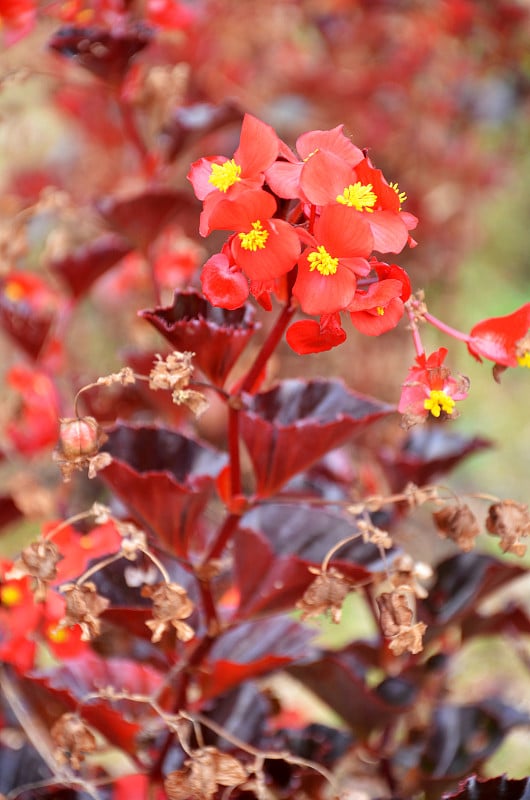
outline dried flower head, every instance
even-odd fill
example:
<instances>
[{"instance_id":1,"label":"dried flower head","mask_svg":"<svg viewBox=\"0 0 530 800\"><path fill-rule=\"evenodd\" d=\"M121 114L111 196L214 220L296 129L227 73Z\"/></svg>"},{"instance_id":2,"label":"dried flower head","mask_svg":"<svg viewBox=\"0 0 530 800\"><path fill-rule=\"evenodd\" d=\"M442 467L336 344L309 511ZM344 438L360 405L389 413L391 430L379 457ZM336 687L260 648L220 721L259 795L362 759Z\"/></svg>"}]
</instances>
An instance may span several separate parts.
<instances>
[{"instance_id":1,"label":"dried flower head","mask_svg":"<svg viewBox=\"0 0 530 800\"><path fill-rule=\"evenodd\" d=\"M190 379L193 372L192 360L196 353L173 351L164 360L160 355L156 355L156 361L149 375L149 387L155 391L160 389L164 390L179 391L187 388Z\"/></svg>"},{"instance_id":2,"label":"dried flower head","mask_svg":"<svg viewBox=\"0 0 530 800\"><path fill-rule=\"evenodd\" d=\"M427 564L423 562L415 562L410 555L404 554L397 557L393 562L391 580L394 589L399 589L410 592L420 599L427 597L428 593L421 582L429 580L432 576L432 568Z\"/></svg>"},{"instance_id":3,"label":"dried flower head","mask_svg":"<svg viewBox=\"0 0 530 800\"><path fill-rule=\"evenodd\" d=\"M448 538L455 542L463 552L468 552L473 549L476 537L480 534L480 528L474 514L467 505L457 505L455 506L447 506L437 511L433 512L433 518L436 525L441 536Z\"/></svg>"},{"instance_id":4,"label":"dried flower head","mask_svg":"<svg viewBox=\"0 0 530 800\"><path fill-rule=\"evenodd\" d=\"M375 526L371 522L364 520L357 521L357 526L361 533L364 542L373 544L384 549L390 549L393 544L390 534L386 531Z\"/></svg>"},{"instance_id":5,"label":"dried flower head","mask_svg":"<svg viewBox=\"0 0 530 800\"><path fill-rule=\"evenodd\" d=\"M427 626L423 622L419 622L414 625L403 630L391 639L389 647L396 656L401 655L406 652L413 654L417 654L423 650L423 643L422 638Z\"/></svg>"},{"instance_id":6,"label":"dried flower head","mask_svg":"<svg viewBox=\"0 0 530 800\"><path fill-rule=\"evenodd\" d=\"M110 606L110 601L97 593L96 586L91 582L80 584L65 584L60 588L65 596L66 607L65 615L59 624L63 627L68 627L78 624L82 631L81 639L86 642L100 635L100 623L99 616Z\"/></svg>"},{"instance_id":7,"label":"dried flower head","mask_svg":"<svg viewBox=\"0 0 530 800\"><path fill-rule=\"evenodd\" d=\"M524 556L527 546L520 541L520 537L527 537L530 533L530 517L527 505L519 504L512 500L507 500L493 504L489 509L488 516L486 522L486 528L489 533L499 537L502 552L513 553L518 556Z\"/></svg>"},{"instance_id":8,"label":"dried flower head","mask_svg":"<svg viewBox=\"0 0 530 800\"><path fill-rule=\"evenodd\" d=\"M186 405L198 419L206 410L209 406L209 402L205 395L197 391L188 389L180 390L181 389L173 391L172 396L172 400L177 405Z\"/></svg>"},{"instance_id":9,"label":"dried flower head","mask_svg":"<svg viewBox=\"0 0 530 800\"><path fill-rule=\"evenodd\" d=\"M383 634L390 639L389 647L395 655L401 655L406 652L415 654L423 650L422 637L426 629L425 623L420 622L412 625L413 611L409 604L410 592L407 587L401 587L393 591L380 594L376 599L380 614L380 621Z\"/></svg>"},{"instance_id":10,"label":"dried flower head","mask_svg":"<svg viewBox=\"0 0 530 800\"><path fill-rule=\"evenodd\" d=\"M93 478L98 471L108 465L112 459L109 453L100 454L99 449L107 437L94 417L87 416L79 418L69 418L61 420L58 446L53 455L53 459L59 466L65 482L69 481L76 470L88 469L89 478Z\"/></svg>"},{"instance_id":11,"label":"dried flower head","mask_svg":"<svg viewBox=\"0 0 530 800\"><path fill-rule=\"evenodd\" d=\"M5 576L8 580L29 576L33 579L32 588L37 602L44 601L49 583L57 577L57 563L63 558L53 541L39 540L32 543L22 550L20 558L15 561L12 568Z\"/></svg>"},{"instance_id":12,"label":"dried flower head","mask_svg":"<svg viewBox=\"0 0 530 800\"><path fill-rule=\"evenodd\" d=\"M125 366L118 372L109 374L109 375L99 377L96 382L96 385L100 385L109 386L115 384L119 384L124 386L133 384L136 382L136 378L131 367Z\"/></svg>"},{"instance_id":13,"label":"dried flower head","mask_svg":"<svg viewBox=\"0 0 530 800\"><path fill-rule=\"evenodd\" d=\"M296 604L296 608L302 610L301 620L304 620L318 616L324 613L330 614L332 621L337 624L340 622L343 602L352 587L348 579L333 567L323 572L311 569L317 576L307 589L301 599Z\"/></svg>"},{"instance_id":14,"label":"dried flower head","mask_svg":"<svg viewBox=\"0 0 530 800\"><path fill-rule=\"evenodd\" d=\"M96 739L85 723L76 713L65 713L59 718L50 731L52 739L56 747L55 756L59 764L69 764L74 769L78 770L87 753L95 752L96 746Z\"/></svg>"},{"instance_id":15,"label":"dried flower head","mask_svg":"<svg viewBox=\"0 0 530 800\"><path fill-rule=\"evenodd\" d=\"M221 752L215 747L205 747L193 752L192 756L185 761L185 769L174 771L167 776L164 785L169 800L187 800L192 797L196 800L211 800L216 793L219 786L234 787L246 781L248 773L243 764L233 756Z\"/></svg>"},{"instance_id":16,"label":"dried flower head","mask_svg":"<svg viewBox=\"0 0 530 800\"><path fill-rule=\"evenodd\" d=\"M142 588L142 596L151 598L153 602L153 620L149 620L145 623L152 631L152 642L160 641L164 632L173 626L180 641L187 642L194 636L194 630L186 623L182 621L192 614L194 606L183 587L174 583L160 583L154 586L146 585Z\"/></svg>"}]
</instances>

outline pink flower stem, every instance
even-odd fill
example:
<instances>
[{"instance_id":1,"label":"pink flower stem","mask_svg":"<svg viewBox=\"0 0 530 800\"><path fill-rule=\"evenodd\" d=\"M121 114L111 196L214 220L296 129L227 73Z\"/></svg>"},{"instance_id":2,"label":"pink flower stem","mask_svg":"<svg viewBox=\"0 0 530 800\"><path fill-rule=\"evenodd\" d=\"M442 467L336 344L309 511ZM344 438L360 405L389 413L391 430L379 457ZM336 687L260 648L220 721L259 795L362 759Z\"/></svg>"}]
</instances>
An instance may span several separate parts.
<instances>
[{"instance_id":1,"label":"pink flower stem","mask_svg":"<svg viewBox=\"0 0 530 800\"><path fill-rule=\"evenodd\" d=\"M424 354L424 350L413 309L407 305L406 306L407 313L409 317L410 323L410 328L412 333L413 341L417 356L420 356Z\"/></svg>"},{"instance_id":2,"label":"pink flower stem","mask_svg":"<svg viewBox=\"0 0 530 800\"><path fill-rule=\"evenodd\" d=\"M456 339L467 343L471 340L470 336L448 325L432 315L428 312L424 312L423 316L425 320L443 332Z\"/></svg>"}]
</instances>

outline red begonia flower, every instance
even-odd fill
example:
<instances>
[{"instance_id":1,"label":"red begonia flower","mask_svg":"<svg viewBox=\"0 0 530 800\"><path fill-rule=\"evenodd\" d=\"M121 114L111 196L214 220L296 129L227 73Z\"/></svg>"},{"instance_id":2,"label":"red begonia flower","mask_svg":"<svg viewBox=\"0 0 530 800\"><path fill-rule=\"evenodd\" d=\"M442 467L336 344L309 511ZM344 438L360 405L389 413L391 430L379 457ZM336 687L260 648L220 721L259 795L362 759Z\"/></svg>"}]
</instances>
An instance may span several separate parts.
<instances>
[{"instance_id":1,"label":"red begonia flower","mask_svg":"<svg viewBox=\"0 0 530 800\"><path fill-rule=\"evenodd\" d=\"M276 208L276 200L268 193L261 190L243 192L233 200L222 200L216 204L212 211L209 222L212 229L234 230L238 233L230 239L230 244L233 260L250 280L265 281L274 279L288 272L295 264L300 252L300 241L295 229L286 221L273 218Z\"/></svg>"},{"instance_id":2,"label":"red begonia flower","mask_svg":"<svg viewBox=\"0 0 530 800\"><path fill-rule=\"evenodd\" d=\"M212 305L231 310L241 307L247 299L249 294L249 285L247 279L236 265L230 261L226 253L219 253L214 255L204 264L201 275L201 281L203 293Z\"/></svg>"},{"instance_id":3,"label":"red begonia flower","mask_svg":"<svg viewBox=\"0 0 530 800\"><path fill-rule=\"evenodd\" d=\"M468 395L469 381L461 375L458 380L452 377L448 368L443 365L448 352L446 348L441 347L427 358L424 353L416 357L416 364L410 369L402 389L398 410L405 415L405 422L407 426L423 420L430 414L435 418L455 416L455 402L463 399Z\"/></svg>"},{"instance_id":4,"label":"red begonia flower","mask_svg":"<svg viewBox=\"0 0 530 800\"><path fill-rule=\"evenodd\" d=\"M401 204L406 198L395 184L388 184L380 170L374 168L368 159L364 158L353 167L345 161L330 153L318 152L311 158L305 171L304 192L313 204L322 206L337 203L351 207L366 214L374 237L374 250L383 253L400 253L409 240L409 230L416 226L417 218L410 214L405 215L401 210Z\"/></svg>"},{"instance_id":5,"label":"red begonia flower","mask_svg":"<svg viewBox=\"0 0 530 800\"><path fill-rule=\"evenodd\" d=\"M27 455L35 453L56 443L59 435L59 419L60 411L59 396L51 378L45 373L36 369L30 369L24 366L14 366L6 373L6 382L21 394L20 409L16 419L9 422L6 427L5 432L13 447L19 452Z\"/></svg>"},{"instance_id":6,"label":"red begonia flower","mask_svg":"<svg viewBox=\"0 0 530 800\"><path fill-rule=\"evenodd\" d=\"M354 299L348 308L352 325L365 335L378 336L394 328L398 323L404 312L404 305L400 296L402 289L402 284L399 280L387 279L371 284L366 291L356 292Z\"/></svg>"},{"instance_id":7,"label":"red begonia flower","mask_svg":"<svg viewBox=\"0 0 530 800\"><path fill-rule=\"evenodd\" d=\"M280 146L280 140L272 128L251 115L246 114L243 120L239 145L232 159L222 156L213 156L201 159L193 163L187 176L193 186L196 196L201 200L209 199L201 215L200 234L205 237L212 229L208 223L210 215L218 202L237 197L240 193L253 189L259 189L264 183L264 172L277 158Z\"/></svg>"},{"instance_id":8,"label":"red begonia flower","mask_svg":"<svg viewBox=\"0 0 530 800\"><path fill-rule=\"evenodd\" d=\"M530 306L530 301L511 314L504 316L483 320L472 328L467 345L470 353L480 362L484 358L507 367L525 366L530 367Z\"/></svg>"},{"instance_id":9,"label":"red begonia flower","mask_svg":"<svg viewBox=\"0 0 530 800\"><path fill-rule=\"evenodd\" d=\"M344 205L326 206L314 226L314 244L306 248L299 259L297 279L293 288L293 294L297 297L304 312L311 315L331 314L346 309L353 300L357 284L357 276L366 276L370 270L370 265L367 260L373 248L373 238L367 220L360 214Z\"/></svg>"},{"instance_id":10,"label":"red begonia flower","mask_svg":"<svg viewBox=\"0 0 530 800\"><path fill-rule=\"evenodd\" d=\"M340 323L340 315L338 314L323 315L318 322L314 320L301 320L290 326L286 333L286 340L290 347L297 353L301 355L316 353L326 351L343 343L346 339L346 334Z\"/></svg>"},{"instance_id":11,"label":"red begonia flower","mask_svg":"<svg viewBox=\"0 0 530 800\"><path fill-rule=\"evenodd\" d=\"M320 190L322 183L327 181L335 168L341 163L351 167L363 159L363 153L343 134L343 124L327 131L311 131L303 134L297 139L296 148L299 155L299 159L282 143L279 154L286 160L276 162L266 170L266 179L272 190L280 197L288 199L298 198L305 202L320 205Z\"/></svg>"}]
</instances>

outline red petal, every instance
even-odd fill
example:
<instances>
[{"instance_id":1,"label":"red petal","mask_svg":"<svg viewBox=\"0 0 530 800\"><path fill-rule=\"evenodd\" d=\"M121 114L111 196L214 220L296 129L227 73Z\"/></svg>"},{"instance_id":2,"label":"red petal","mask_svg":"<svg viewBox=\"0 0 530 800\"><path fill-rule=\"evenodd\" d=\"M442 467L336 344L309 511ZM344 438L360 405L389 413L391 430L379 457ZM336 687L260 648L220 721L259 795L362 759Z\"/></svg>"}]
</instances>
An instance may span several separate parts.
<instances>
[{"instance_id":1,"label":"red petal","mask_svg":"<svg viewBox=\"0 0 530 800\"><path fill-rule=\"evenodd\" d=\"M337 196L342 194L345 188L355 181L355 174L351 166L341 158L332 153L324 151L318 151L307 160L302 169L300 183L304 194L310 203L317 205L324 205L336 202Z\"/></svg>"},{"instance_id":2,"label":"red petal","mask_svg":"<svg viewBox=\"0 0 530 800\"><path fill-rule=\"evenodd\" d=\"M276 162L266 171L266 179L268 184L274 193L280 197L285 199L300 198L300 191L299 184L303 165L298 163L295 164L287 162Z\"/></svg>"},{"instance_id":3,"label":"red petal","mask_svg":"<svg viewBox=\"0 0 530 800\"><path fill-rule=\"evenodd\" d=\"M373 237L365 215L349 207L338 204L324 207L320 217L315 224L315 237L326 249L332 257L351 257L355 256L368 257L373 250Z\"/></svg>"},{"instance_id":4,"label":"red petal","mask_svg":"<svg viewBox=\"0 0 530 800\"><path fill-rule=\"evenodd\" d=\"M400 253L408 242L408 231L406 226L400 216L392 211L384 210L379 210L368 215L368 219L374 240L373 249L380 253Z\"/></svg>"},{"instance_id":5,"label":"red petal","mask_svg":"<svg viewBox=\"0 0 530 800\"><path fill-rule=\"evenodd\" d=\"M276 202L272 195L259 189L245 191L238 195L236 199L231 200L225 199L216 202L215 206L209 214L209 230L217 229L247 232L255 221L259 220L263 222L271 218L276 210ZM206 212L211 198L207 198L205 205Z\"/></svg>"},{"instance_id":6,"label":"red petal","mask_svg":"<svg viewBox=\"0 0 530 800\"><path fill-rule=\"evenodd\" d=\"M248 282L244 275L236 268L230 265L228 258L224 254L220 253L211 257L204 265L201 275L201 282L204 295L213 306L218 306L230 310L238 308L244 304L249 294Z\"/></svg>"},{"instance_id":7,"label":"red petal","mask_svg":"<svg viewBox=\"0 0 530 800\"><path fill-rule=\"evenodd\" d=\"M501 317L486 319L474 326L470 333L470 340L467 345L470 353L479 360L483 357L503 365L513 367L518 365L515 349L516 343L525 336L530 326L530 302L526 304L511 314Z\"/></svg>"},{"instance_id":8,"label":"red petal","mask_svg":"<svg viewBox=\"0 0 530 800\"><path fill-rule=\"evenodd\" d=\"M275 160L278 156L280 144L279 139L272 127L264 123L250 114L245 114L242 125L240 143L234 154L234 161L242 167L242 178L252 178L266 170Z\"/></svg>"},{"instance_id":9,"label":"red petal","mask_svg":"<svg viewBox=\"0 0 530 800\"><path fill-rule=\"evenodd\" d=\"M329 350L343 343L346 338L346 333L340 326L335 329L330 329L322 330L320 324L315 320L301 320L290 326L286 333L286 340L290 347L297 353L302 355L321 352Z\"/></svg>"},{"instance_id":10,"label":"red petal","mask_svg":"<svg viewBox=\"0 0 530 800\"><path fill-rule=\"evenodd\" d=\"M297 151L303 159L307 158L315 151L319 149L331 152L343 159L353 167L364 158L362 151L353 144L343 133L343 125L339 125L333 129L325 131L317 130L308 132L301 135L296 142Z\"/></svg>"},{"instance_id":11,"label":"red petal","mask_svg":"<svg viewBox=\"0 0 530 800\"><path fill-rule=\"evenodd\" d=\"M354 298L356 287L356 276L352 271L339 262L336 273L332 275L323 275L316 269L311 271L307 258L306 251L299 261L298 276L293 288L293 294L297 297L304 312L311 315L331 314L346 309Z\"/></svg>"},{"instance_id":12,"label":"red petal","mask_svg":"<svg viewBox=\"0 0 530 800\"><path fill-rule=\"evenodd\" d=\"M350 314L351 321L355 328L365 335L376 336L380 335L394 328L398 323L403 315L404 310L403 303L400 298L393 298L384 308L384 313L381 315L373 310L363 310L356 312Z\"/></svg>"},{"instance_id":13,"label":"red petal","mask_svg":"<svg viewBox=\"0 0 530 800\"><path fill-rule=\"evenodd\" d=\"M287 273L295 264L300 252L300 240L294 228L288 223L282 220L273 219L263 224L264 229L268 231L269 235L264 248L254 251L244 250L238 237L234 237L232 244L232 251L235 262L252 281L268 281L279 277Z\"/></svg>"}]
</instances>

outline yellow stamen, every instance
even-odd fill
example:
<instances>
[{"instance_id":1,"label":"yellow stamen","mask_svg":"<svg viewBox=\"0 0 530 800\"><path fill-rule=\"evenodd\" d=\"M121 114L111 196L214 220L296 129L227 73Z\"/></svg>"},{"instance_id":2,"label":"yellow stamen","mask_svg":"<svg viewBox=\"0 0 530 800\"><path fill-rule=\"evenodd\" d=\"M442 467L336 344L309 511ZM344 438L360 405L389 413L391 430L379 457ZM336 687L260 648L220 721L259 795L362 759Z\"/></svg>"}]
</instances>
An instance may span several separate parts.
<instances>
[{"instance_id":1,"label":"yellow stamen","mask_svg":"<svg viewBox=\"0 0 530 800\"><path fill-rule=\"evenodd\" d=\"M238 235L243 249L253 251L265 249L267 238L268 240L269 235L268 231L264 230L261 221L258 220L252 223L252 230L247 233L239 233Z\"/></svg>"},{"instance_id":2,"label":"yellow stamen","mask_svg":"<svg viewBox=\"0 0 530 800\"><path fill-rule=\"evenodd\" d=\"M317 153L319 152L319 148L316 148L315 150L310 153L307 157L303 159L304 164L305 163L313 156Z\"/></svg>"},{"instance_id":3,"label":"yellow stamen","mask_svg":"<svg viewBox=\"0 0 530 800\"><path fill-rule=\"evenodd\" d=\"M70 638L70 634L68 630L58 625L50 625L47 629L46 633L49 640L56 644L62 644Z\"/></svg>"},{"instance_id":4,"label":"yellow stamen","mask_svg":"<svg viewBox=\"0 0 530 800\"><path fill-rule=\"evenodd\" d=\"M373 212L373 207L377 201L377 195L373 192L373 188L372 184L363 185L360 181L353 184L351 184L343 190L343 194L337 196L336 199L337 202L354 208L359 211Z\"/></svg>"},{"instance_id":5,"label":"yellow stamen","mask_svg":"<svg viewBox=\"0 0 530 800\"><path fill-rule=\"evenodd\" d=\"M88 550L93 549L94 545L94 542L92 538L89 534L87 534L80 537L78 542L81 548Z\"/></svg>"},{"instance_id":6,"label":"yellow stamen","mask_svg":"<svg viewBox=\"0 0 530 800\"><path fill-rule=\"evenodd\" d=\"M424 408L430 412L436 418L440 417L441 412L443 411L450 415L453 413L455 406L455 401L443 391L439 390L431 390L429 398L425 399L424 404Z\"/></svg>"},{"instance_id":7,"label":"yellow stamen","mask_svg":"<svg viewBox=\"0 0 530 800\"><path fill-rule=\"evenodd\" d=\"M10 281L5 284L4 290L4 294L9 301L13 302L17 302L22 299L23 299L25 295L25 291L21 284L16 281Z\"/></svg>"},{"instance_id":8,"label":"yellow stamen","mask_svg":"<svg viewBox=\"0 0 530 800\"><path fill-rule=\"evenodd\" d=\"M400 203L399 211L400 209L401 211L401 205L408 199L406 194L405 192L401 192L399 191L399 187L397 182L392 182L388 185L395 191L398 196Z\"/></svg>"},{"instance_id":9,"label":"yellow stamen","mask_svg":"<svg viewBox=\"0 0 530 800\"><path fill-rule=\"evenodd\" d=\"M383 316L385 314L385 310L383 307L379 306L377 308L376 306L376 311L379 316Z\"/></svg>"},{"instance_id":10,"label":"yellow stamen","mask_svg":"<svg viewBox=\"0 0 530 800\"><path fill-rule=\"evenodd\" d=\"M530 368L530 350L525 352L522 356L518 356L517 359L519 366Z\"/></svg>"},{"instance_id":11,"label":"yellow stamen","mask_svg":"<svg viewBox=\"0 0 530 800\"><path fill-rule=\"evenodd\" d=\"M318 246L317 250L311 253L306 257L310 265L310 271L318 270L320 274L327 276L335 274L338 266L338 258L335 258L330 255L323 246Z\"/></svg>"},{"instance_id":12,"label":"yellow stamen","mask_svg":"<svg viewBox=\"0 0 530 800\"><path fill-rule=\"evenodd\" d=\"M220 164L212 163L211 168L211 174L208 180L215 188L224 193L233 185L241 179L241 167L232 159Z\"/></svg>"},{"instance_id":13,"label":"yellow stamen","mask_svg":"<svg viewBox=\"0 0 530 800\"><path fill-rule=\"evenodd\" d=\"M23 597L23 593L19 587L13 584L7 584L0 589L0 598L1 602L4 606L11 607L18 605L21 601Z\"/></svg>"}]
</instances>

